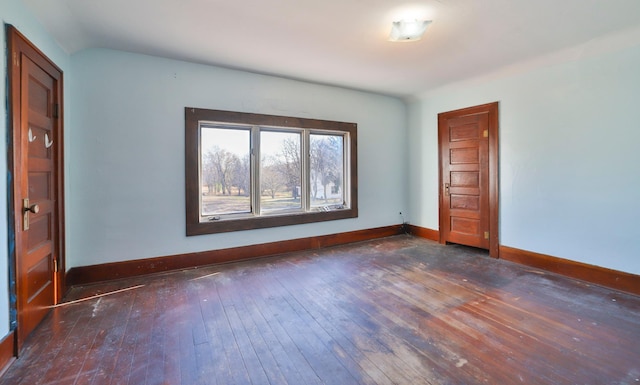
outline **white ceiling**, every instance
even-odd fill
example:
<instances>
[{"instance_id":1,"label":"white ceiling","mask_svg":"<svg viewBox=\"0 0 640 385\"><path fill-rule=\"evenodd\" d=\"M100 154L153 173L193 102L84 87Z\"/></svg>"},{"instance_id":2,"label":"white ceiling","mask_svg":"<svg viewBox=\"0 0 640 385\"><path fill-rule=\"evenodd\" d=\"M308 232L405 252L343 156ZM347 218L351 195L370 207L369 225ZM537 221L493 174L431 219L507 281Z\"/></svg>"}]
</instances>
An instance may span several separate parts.
<instances>
[{"instance_id":1,"label":"white ceiling","mask_svg":"<svg viewBox=\"0 0 640 385\"><path fill-rule=\"evenodd\" d=\"M65 50L71 53L92 47L108 48L221 66L404 97L414 95L451 82L480 76L606 36L617 35L626 30L638 31L640 24L640 0L427 0L414 3L397 0L23 0ZM423 39L417 42L392 43L387 40L392 21L406 17L433 19Z\"/></svg>"}]
</instances>

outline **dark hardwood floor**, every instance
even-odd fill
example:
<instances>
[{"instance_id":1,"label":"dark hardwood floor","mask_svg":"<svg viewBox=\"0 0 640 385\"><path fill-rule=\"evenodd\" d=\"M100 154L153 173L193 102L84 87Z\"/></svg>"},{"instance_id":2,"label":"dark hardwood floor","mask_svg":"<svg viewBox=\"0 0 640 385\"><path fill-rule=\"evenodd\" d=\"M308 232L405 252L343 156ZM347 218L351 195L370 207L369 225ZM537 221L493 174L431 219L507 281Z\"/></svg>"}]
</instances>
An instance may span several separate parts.
<instances>
[{"instance_id":1,"label":"dark hardwood floor","mask_svg":"<svg viewBox=\"0 0 640 385\"><path fill-rule=\"evenodd\" d=\"M445 246L408 235L247 262L215 266L73 288L62 306L56 307L27 342L23 354L0 379L0 385L17 384L337 384L640 384L640 298L488 257L486 252L459 246Z\"/></svg>"}]
</instances>

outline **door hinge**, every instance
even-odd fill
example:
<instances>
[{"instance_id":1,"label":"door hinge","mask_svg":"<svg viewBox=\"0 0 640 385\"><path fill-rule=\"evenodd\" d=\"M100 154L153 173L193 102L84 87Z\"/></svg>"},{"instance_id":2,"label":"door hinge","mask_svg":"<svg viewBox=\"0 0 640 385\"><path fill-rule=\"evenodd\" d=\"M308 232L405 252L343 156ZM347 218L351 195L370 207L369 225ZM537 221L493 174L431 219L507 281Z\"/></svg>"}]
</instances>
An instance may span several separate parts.
<instances>
[{"instance_id":1,"label":"door hinge","mask_svg":"<svg viewBox=\"0 0 640 385\"><path fill-rule=\"evenodd\" d=\"M484 130L483 133L483 137L487 138L489 137L489 133L488 130Z\"/></svg>"},{"instance_id":2,"label":"door hinge","mask_svg":"<svg viewBox=\"0 0 640 385\"><path fill-rule=\"evenodd\" d=\"M56 257L54 257L53 261L54 269L53 269L56 274L58 271L58 258Z\"/></svg>"},{"instance_id":3,"label":"door hinge","mask_svg":"<svg viewBox=\"0 0 640 385\"><path fill-rule=\"evenodd\" d=\"M14 64L16 67L20 67L20 63L19 61L17 52L14 52L13 54Z\"/></svg>"},{"instance_id":4,"label":"door hinge","mask_svg":"<svg viewBox=\"0 0 640 385\"><path fill-rule=\"evenodd\" d=\"M484 234L484 239L489 239L489 235L490 235L489 231L485 231Z\"/></svg>"},{"instance_id":5,"label":"door hinge","mask_svg":"<svg viewBox=\"0 0 640 385\"><path fill-rule=\"evenodd\" d=\"M53 118L59 118L59 103L58 105L57 103L53 105Z\"/></svg>"}]
</instances>

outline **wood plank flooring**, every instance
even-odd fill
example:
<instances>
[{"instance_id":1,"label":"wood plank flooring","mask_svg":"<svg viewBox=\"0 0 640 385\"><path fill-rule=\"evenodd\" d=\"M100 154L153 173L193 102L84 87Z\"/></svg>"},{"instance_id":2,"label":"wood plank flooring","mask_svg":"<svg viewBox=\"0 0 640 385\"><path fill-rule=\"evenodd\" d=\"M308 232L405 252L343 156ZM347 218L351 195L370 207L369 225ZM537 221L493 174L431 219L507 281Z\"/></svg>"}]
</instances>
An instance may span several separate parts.
<instances>
[{"instance_id":1,"label":"wood plank flooring","mask_svg":"<svg viewBox=\"0 0 640 385\"><path fill-rule=\"evenodd\" d=\"M183 384L337 384L640 384L640 298L488 257L484 251L458 246L447 246L405 235L389 238L247 262L201 268L73 288L62 306L56 306L27 342L23 354L0 379L0 385L17 384Z\"/></svg>"}]
</instances>

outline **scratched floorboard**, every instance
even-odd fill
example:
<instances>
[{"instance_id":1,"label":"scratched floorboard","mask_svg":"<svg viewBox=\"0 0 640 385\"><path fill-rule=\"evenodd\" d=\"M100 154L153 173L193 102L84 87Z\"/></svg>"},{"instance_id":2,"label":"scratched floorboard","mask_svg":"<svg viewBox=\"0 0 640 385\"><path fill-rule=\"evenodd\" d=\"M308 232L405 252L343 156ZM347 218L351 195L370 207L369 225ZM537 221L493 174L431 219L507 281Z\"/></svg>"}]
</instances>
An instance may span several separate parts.
<instances>
[{"instance_id":1,"label":"scratched floorboard","mask_svg":"<svg viewBox=\"0 0 640 385\"><path fill-rule=\"evenodd\" d=\"M0 379L0 385L35 384L155 385L302 384L467 384L608 384L613 385L640 384L640 298L503 261L489 259L486 252L459 246L446 246L410 236L398 236L385 239L246 262L195 269L74 288L68 294L63 305L54 309L26 343L23 354Z\"/></svg>"}]
</instances>

